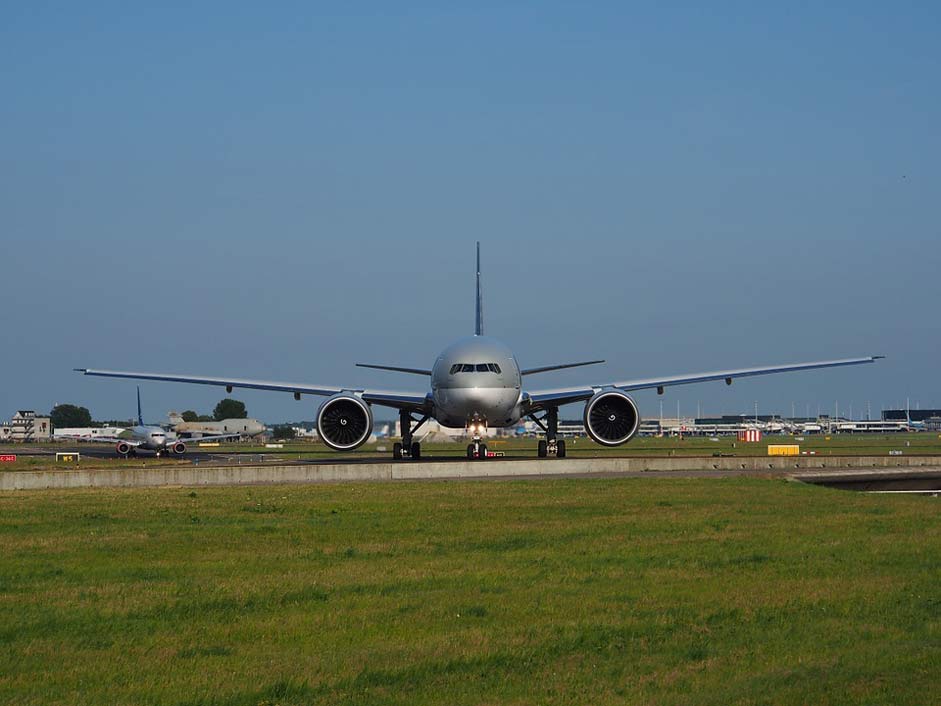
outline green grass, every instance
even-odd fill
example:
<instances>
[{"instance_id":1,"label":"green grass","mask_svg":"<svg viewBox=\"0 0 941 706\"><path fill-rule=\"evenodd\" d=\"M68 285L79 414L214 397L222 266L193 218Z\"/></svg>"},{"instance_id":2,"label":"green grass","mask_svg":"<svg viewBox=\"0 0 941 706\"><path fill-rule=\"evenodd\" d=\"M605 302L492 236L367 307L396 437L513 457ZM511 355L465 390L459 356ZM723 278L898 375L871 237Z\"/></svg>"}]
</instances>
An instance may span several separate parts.
<instances>
[{"instance_id":1,"label":"green grass","mask_svg":"<svg viewBox=\"0 0 941 706\"><path fill-rule=\"evenodd\" d=\"M808 435L801 442L790 436L766 436L761 443L741 443L735 437L723 436L712 442L709 437L662 438L638 437L617 448L602 447L587 438L567 439L567 452L570 457L655 457L668 456L711 457L716 454L730 456L766 456L768 443L797 443L804 450L818 454L839 456L886 455L895 450L907 455L941 455L941 434L924 432L904 434ZM392 441L387 440L376 444L367 444L352 452L343 453L330 449L321 443L303 442L285 443L283 449L267 449L262 445L240 444L226 444L206 449L191 445L190 452L208 451L221 454L251 454L257 457L249 460L310 460L358 458L390 459ZM158 458L143 454L135 458L94 458L84 455L78 463L81 468L137 468L158 465L189 465L192 460L169 457ZM1 453L20 453L17 462L0 466L0 470L39 470L53 468L66 468L69 464L55 462L54 456L22 456L23 446L5 445L0 448ZM535 457L537 440L525 438L487 439L489 448L512 458ZM427 457L464 457L467 442L436 442L423 444L423 454ZM53 450L84 450L81 446L55 444L27 447Z\"/></svg>"},{"instance_id":2,"label":"green grass","mask_svg":"<svg viewBox=\"0 0 941 706\"><path fill-rule=\"evenodd\" d=\"M682 704L929 703L938 699L936 667L941 659L941 534L937 498L860 495L774 480L608 479L324 485L235 488L0 493L0 703L23 704L488 704Z\"/></svg>"}]
</instances>

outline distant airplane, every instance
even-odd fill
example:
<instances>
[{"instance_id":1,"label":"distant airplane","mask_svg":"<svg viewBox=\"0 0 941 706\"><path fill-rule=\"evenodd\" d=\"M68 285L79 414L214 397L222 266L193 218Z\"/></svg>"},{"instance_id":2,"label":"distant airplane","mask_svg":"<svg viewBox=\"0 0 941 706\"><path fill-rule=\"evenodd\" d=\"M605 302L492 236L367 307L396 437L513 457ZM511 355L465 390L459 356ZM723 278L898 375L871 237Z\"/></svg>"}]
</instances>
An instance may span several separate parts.
<instances>
[{"instance_id":1,"label":"distant airplane","mask_svg":"<svg viewBox=\"0 0 941 706\"><path fill-rule=\"evenodd\" d=\"M655 388L661 395L667 386L722 380L731 385L733 378L871 363L884 356L876 356L637 379L542 390L524 391L522 376L604 362L595 360L522 369L509 347L484 334L480 274L480 246L477 242L476 299L475 335L455 342L438 355L431 369L383 365L359 365L429 377L430 392L399 392L352 387L316 385L246 379L76 368L85 375L179 382L223 386L229 393L235 387L290 392L297 401L304 394L328 397L319 407L316 420L320 438L333 449L348 452L369 440L373 427L372 404L399 409L402 442L393 444L393 458L420 458L421 444L413 439L415 432L429 419L435 418L443 427L465 428L473 439L466 449L468 458L487 458L487 448L481 437L487 427L514 427L524 418L532 419L546 434L538 443L538 457L566 455L565 441L558 439L558 408L569 403L585 402L583 417L587 433L598 443L612 448L628 441L637 433L640 423L639 409L627 392Z\"/></svg>"},{"instance_id":2,"label":"distant airplane","mask_svg":"<svg viewBox=\"0 0 941 706\"><path fill-rule=\"evenodd\" d=\"M118 453L125 456L134 456L138 450L147 450L155 453L158 457L165 453L171 453L182 456L186 451L186 443L175 436L170 436L162 427L144 424L142 418L140 391L138 386L137 391L137 425L124 430L115 436L89 435L74 436L68 435L60 437L79 441L94 442L111 442L116 444L115 448ZM221 435L200 437L199 441L203 442L229 438L238 435L232 433Z\"/></svg>"},{"instance_id":3,"label":"distant airplane","mask_svg":"<svg viewBox=\"0 0 941 706\"><path fill-rule=\"evenodd\" d=\"M266 426L256 419L242 418L233 418L216 421L200 421L186 422L178 415L171 413L168 420L178 438L187 438L191 440L203 440L210 435L236 437L252 437L264 433Z\"/></svg>"}]
</instances>

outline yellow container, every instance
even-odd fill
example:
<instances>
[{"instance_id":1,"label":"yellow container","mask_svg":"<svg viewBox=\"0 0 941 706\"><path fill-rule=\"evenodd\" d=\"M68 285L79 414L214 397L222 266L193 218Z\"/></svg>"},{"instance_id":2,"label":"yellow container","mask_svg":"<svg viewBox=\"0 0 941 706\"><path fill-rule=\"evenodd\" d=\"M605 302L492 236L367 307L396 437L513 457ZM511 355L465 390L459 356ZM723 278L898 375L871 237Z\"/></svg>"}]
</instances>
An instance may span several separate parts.
<instances>
[{"instance_id":1,"label":"yellow container","mask_svg":"<svg viewBox=\"0 0 941 706\"><path fill-rule=\"evenodd\" d=\"M785 445L768 445L768 456L796 456L800 454L800 445Z\"/></svg>"}]
</instances>

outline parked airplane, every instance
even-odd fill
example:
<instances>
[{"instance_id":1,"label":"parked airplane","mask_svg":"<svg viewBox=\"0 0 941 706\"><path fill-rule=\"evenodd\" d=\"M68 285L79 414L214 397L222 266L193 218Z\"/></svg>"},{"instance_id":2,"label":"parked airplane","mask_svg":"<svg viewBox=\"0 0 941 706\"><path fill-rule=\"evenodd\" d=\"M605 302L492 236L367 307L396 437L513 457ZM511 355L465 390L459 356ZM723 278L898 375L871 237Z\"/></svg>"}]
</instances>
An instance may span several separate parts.
<instances>
[{"instance_id":1,"label":"parked airplane","mask_svg":"<svg viewBox=\"0 0 941 706\"><path fill-rule=\"evenodd\" d=\"M565 441L558 439L558 409L565 404L585 402L583 417L587 433L599 444L614 447L629 441L638 431L641 417L629 391L655 388L661 395L667 386L722 380L731 385L733 378L870 363L884 356L876 356L637 379L561 388L528 391L523 388L523 377L548 371L593 364L599 360L522 369L508 346L484 334L480 273L480 247L477 243L476 320L474 336L458 340L440 353L430 369L383 365L359 364L368 367L418 375L430 378L430 392L399 392L364 388L276 382L247 379L76 368L85 375L205 384L225 387L228 393L235 387L288 392L298 401L305 394L327 397L318 410L316 419L319 436L329 447L341 451L353 450L369 440L372 429L372 405L399 409L402 442L393 444L393 458L420 458L421 445L412 438L419 427L432 417L445 427L466 428L473 438L467 449L467 458L485 458L488 450L481 437L487 427L513 427L523 418L533 419L546 434L538 443L538 457L566 455Z\"/></svg>"},{"instance_id":2,"label":"parked airplane","mask_svg":"<svg viewBox=\"0 0 941 706\"><path fill-rule=\"evenodd\" d=\"M116 444L115 448L118 453L125 456L136 455L137 450L145 450L154 452L158 457L165 453L173 453L177 455L183 455L186 450L186 443L175 436L171 436L161 426L145 425L142 419L140 392L139 386L137 392L137 425L126 429L114 436L99 435L61 436L79 441L102 442L111 442ZM221 435L200 437L199 441L203 442L231 438L234 434Z\"/></svg>"},{"instance_id":3,"label":"parked airplane","mask_svg":"<svg viewBox=\"0 0 941 706\"><path fill-rule=\"evenodd\" d=\"M181 416L176 413L170 413L168 420L174 431L178 437L191 440L201 440L211 435L221 437L226 434L230 437L250 437L257 436L265 432L265 425L256 419L242 418L231 418L218 421L199 422L201 421L188 422L184 421Z\"/></svg>"}]
</instances>

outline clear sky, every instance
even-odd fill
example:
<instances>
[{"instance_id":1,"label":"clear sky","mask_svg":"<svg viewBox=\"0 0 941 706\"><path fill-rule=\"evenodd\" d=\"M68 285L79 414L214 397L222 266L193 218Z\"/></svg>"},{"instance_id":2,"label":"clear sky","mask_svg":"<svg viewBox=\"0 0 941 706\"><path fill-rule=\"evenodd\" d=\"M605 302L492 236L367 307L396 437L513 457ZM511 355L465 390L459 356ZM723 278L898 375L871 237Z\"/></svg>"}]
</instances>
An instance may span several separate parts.
<instances>
[{"instance_id":1,"label":"clear sky","mask_svg":"<svg viewBox=\"0 0 941 706\"><path fill-rule=\"evenodd\" d=\"M483 241L486 331L508 342L526 366L604 356L607 366L529 378L534 387L866 354L890 356L875 366L675 388L664 396L665 411L706 412L777 411L878 407L905 400L940 406L938 297L941 124L941 6L936 3L615 3L51 3L6 2L0 12L0 252L3 288L0 415L67 402L88 406L96 418L127 417L134 412L134 382L81 377L70 370L80 365L419 390L422 378L355 369L354 361L429 366L440 347L473 331L473 241ZM143 382L145 417L159 419L170 409L212 410L221 389ZM252 415L270 421L313 417L317 402L274 393L240 392ZM656 394L637 394L643 413L659 413Z\"/></svg>"}]
</instances>

